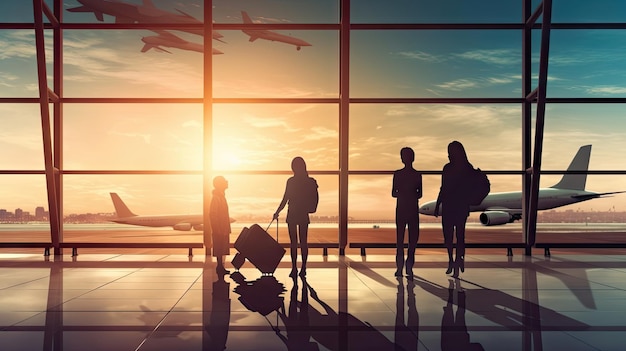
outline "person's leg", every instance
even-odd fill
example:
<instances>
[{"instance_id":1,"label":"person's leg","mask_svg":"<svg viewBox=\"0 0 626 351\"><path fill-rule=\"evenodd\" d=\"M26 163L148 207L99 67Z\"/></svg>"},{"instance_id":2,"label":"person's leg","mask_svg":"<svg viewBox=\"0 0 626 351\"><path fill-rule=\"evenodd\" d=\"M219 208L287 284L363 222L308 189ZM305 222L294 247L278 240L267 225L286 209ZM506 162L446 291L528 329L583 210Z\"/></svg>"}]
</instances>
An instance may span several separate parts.
<instances>
[{"instance_id":1,"label":"person's leg","mask_svg":"<svg viewBox=\"0 0 626 351\"><path fill-rule=\"evenodd\" d=\"M292 277L296 277L297 273L297 248L298 244L297 233L297 225L292 223L288 223L288 231L290 239L290 252L292 264L292 269L290 275Z\"/></svg>"},{"instance_id":2,"label":"person's leg","mask_svg":"<svg viewBox=\"0 0 626 351\"><path fill-rule=\"evenodd\" d=\"M415 252L417 244L419 237L419 220L417 216L411 219L408 224L408 246L406 262L406 273L409 278L413 278L413 268L415 260Z\"/></svg>"},{"instance_id":3,"label":"person's leg","mask_svg":"<svg viewBox=\"0 0 626 351\"><path fill-rule=\"evenodd\" d=\"M449 262L448 267L446 274L451 274L453 267L453 245L454 225L449 218L443 217L442 220L442 228L444 239L444 244L447 250L448 258Z\"/></svg>"},{"instance_id":4,"label":"person's leg","mask_svg":"<svg viewBox=\"0 0 626 351\"><path fill-rule=\"evenodd\" d=\"M465 228L467 217L461 217L457 226L456 233L457 245L456 256L456 260L461 271L464 272L465 247Z\"/></svg>"},{"instance_id":5,"label":"person's leg","mask_svg":"<svg viewBox=\"0 0 626 351\"><path fill-rule=\"evenodd\" d=\"M299 225L299 235L301 251L302 259L302 265L300 275L304 277L306 274L306 267L308 256L308 223L304 223Z\"/></svg>"},{"instance_id":6,"label":"person's leg","mask_svg":"<svg viewBox=\"0 0 626 351\"><path fill-rule=\"evenodd\" d=\"M404 264L404 249L403 247L405 231L406 223L403 219L397 216L396 219L396 269L395 276L402 276L402 271Z\"/></svg>"},{"instance_id":7,"label":"person's leg","mask_svg":"<svg viewBox=\"0 0 626 351\"><path fill-rule=\"evenodd\" d=\"M228 274L231 272L225 269L223 260L224 260L223 256L219 255L220 256L215 256L217 261L216 272L219 274Z\"/></svg>"}]
</instances>

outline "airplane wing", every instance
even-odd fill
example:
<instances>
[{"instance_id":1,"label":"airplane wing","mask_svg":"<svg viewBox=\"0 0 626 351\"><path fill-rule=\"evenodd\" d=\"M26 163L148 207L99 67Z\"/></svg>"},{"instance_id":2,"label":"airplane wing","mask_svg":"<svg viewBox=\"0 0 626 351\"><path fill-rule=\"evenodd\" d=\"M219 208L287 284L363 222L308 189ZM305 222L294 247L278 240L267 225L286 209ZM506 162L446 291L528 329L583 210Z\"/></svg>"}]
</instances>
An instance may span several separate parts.
<instances>
[{"instance_id":1,"label":"airplane wing","mask_svg":"<svg viewBox=\"0 0 626 351\"><path fill-rule=\"evenodd\" d=\"M67 11L72 12L93 12L98 21L102 22L104 21L103 14L102 12L95 11L92 9L86 6L78 6L80 7L76 7L67 9Z\"/></svg>"},{"instance_id":2,"label":"airplane wing","mask_svg":"<svg viewBox=\"0 0 626 351\"><path fill-rule=\"evenodd\" d=\"M179 9L174 9L178 12L184 16L194 19L196 19L196 18L185 12Z\"/></svg>"},{"instance_id":3,"label":"airplane wing","mask_svg":"<svg viewBox=\"0 0 626 351\"><path fill-rule=\"evenodd\" d=\"M583 194L579 195L574 195L572 196L573 198L581 200L581 201L588 200L596 198L605 197L609 197L612 195L623 193L626 193L626 191L618 191L616 192L596 193Z\"/></svg>"},{"instance_id":4,"label":"airplane wing","mask_svg":"<svg viewBox=\"0 0 626 351\"><path fill-rule=\"evenodd\" d=\"M131 17L119 16L119 15L115 17L115 23L120 24L130 24L135 23L135 19L129 18Z\"/></svg>"},{"instance_id":5,"label":"airplane wing","mask_svg":"<svg viewBox=\"0 0 626 351\"><path fill-rule=\"evenodd\" d=\"M154 49L163 52L167 53L172 54L171 52L158 46L150 44L145 44L141 50L141 52L146 52L151 49Z\"/></svg>"},{"instance_id":6,"label":"airplane wing","mask_svg":"<svg viewBox=\"0 0 626 351\"><path fill-rule=\"evenodd\" d=\"M255 36L250 35L249 42L253 42L258 39L258 38L259 37Z\"/></svg>"}]
</instances>

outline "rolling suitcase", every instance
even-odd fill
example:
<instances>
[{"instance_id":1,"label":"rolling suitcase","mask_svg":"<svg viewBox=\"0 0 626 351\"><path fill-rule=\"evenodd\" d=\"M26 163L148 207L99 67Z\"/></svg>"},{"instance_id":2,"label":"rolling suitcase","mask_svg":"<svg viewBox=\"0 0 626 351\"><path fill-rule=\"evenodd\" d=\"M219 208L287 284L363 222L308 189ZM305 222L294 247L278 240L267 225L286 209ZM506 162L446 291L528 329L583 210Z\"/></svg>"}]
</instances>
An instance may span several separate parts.
<instances>
[{"instance_id":1,"label":"rolling suitcase","mask_svg":"<svg viewBox=\"0 0 626 351\"><path fill-rule=\"evenodd\" d=\"M268 234L269 233L257 224L252 224L250 228L244 227L242 231L236 240L234 246L238 251L232 261L233 266L238 270L247 259L264 274L273 274L284 255L286 251L277 241Z\"/></svg>"}]
</instances>

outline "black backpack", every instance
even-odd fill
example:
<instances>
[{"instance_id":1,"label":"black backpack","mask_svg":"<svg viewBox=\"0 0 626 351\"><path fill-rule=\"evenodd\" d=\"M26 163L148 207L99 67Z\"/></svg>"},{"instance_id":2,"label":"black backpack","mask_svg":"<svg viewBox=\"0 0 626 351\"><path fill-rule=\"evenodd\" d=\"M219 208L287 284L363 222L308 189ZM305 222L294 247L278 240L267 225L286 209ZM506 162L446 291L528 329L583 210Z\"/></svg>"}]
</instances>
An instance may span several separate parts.
<instances>
[{"instance_id":1,"label":"black backpack","mask_svg":"<svg viewBox=\"0 0 626 351\"><path fill-rule=\"evenodd\" d=\"M490 192L490 182L486 174L478 168L472 170L469 176L468 187L467 200L470 205L479 205Z\"/></svg>"},{"instance_id":2,"label":"black backpack","mask_svg":"<svg viewBox=\"0 0 626 351\"><path fill-rule=\"evenodd\" d=\"M315 179L313 178L309 178L309 185L307 191L307 212L310 213L315 213L319 202L318 185Z\"/></svg>"}]
</instances>

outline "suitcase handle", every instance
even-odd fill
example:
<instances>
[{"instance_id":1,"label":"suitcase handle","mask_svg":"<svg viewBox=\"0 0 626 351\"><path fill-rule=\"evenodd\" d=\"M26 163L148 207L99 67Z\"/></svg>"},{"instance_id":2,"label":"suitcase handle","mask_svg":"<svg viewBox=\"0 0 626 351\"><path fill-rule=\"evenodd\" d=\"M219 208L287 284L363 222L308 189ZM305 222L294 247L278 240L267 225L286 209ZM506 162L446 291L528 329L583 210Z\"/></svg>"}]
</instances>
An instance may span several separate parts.
<instances>
[{"instance_id":1,"label":"suitcase handle","mask_svg":"<svg viewBox=\"0 0 626 351\"><path fill-rule=\"evenodd\" d=\"M278 220L273 218L271 222L268 225L268 226L265 231L269 233L269 231L268 231L271 225L275 220L276 222L276 242L278 242L278 224L279 224Z\"/></svg>"}]
</instances>

